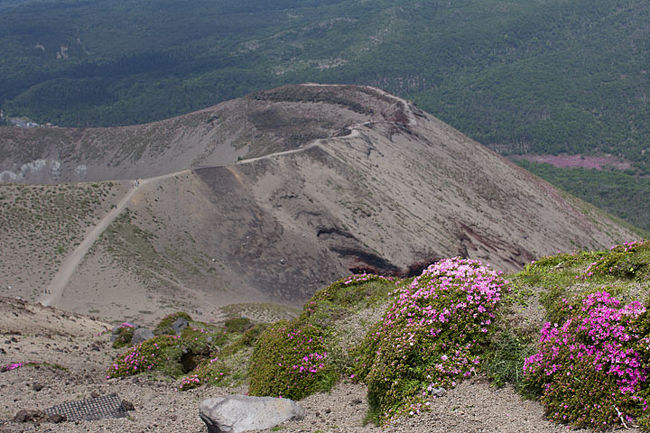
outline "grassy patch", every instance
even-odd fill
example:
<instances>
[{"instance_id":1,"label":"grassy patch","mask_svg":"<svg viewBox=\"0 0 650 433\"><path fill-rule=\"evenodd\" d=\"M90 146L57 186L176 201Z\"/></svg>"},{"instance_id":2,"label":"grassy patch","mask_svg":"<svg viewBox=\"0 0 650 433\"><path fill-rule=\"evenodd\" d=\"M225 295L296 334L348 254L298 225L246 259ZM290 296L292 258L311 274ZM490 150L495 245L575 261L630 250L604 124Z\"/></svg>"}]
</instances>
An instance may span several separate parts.
<instances>
[{"instance_id":1,"label":"grassy patch","mask_svg":"<svg viewBox=\"0 0 650 433\"><path fill-rule=\"evenodd\" d=\"M383 306L394 287L392 279L366 274L347 277L338 281L316 293L305 306L300 316L290 321L281 321L269 328L261 335L252 357L249 369L250 381L250 393L254 395L280 395L291 398L302 398L314 392L329 389L351 365L349 350L352 343L362 338L365 333L365 328L362 321L367 313L377 308L383 311Z\"/></svg>"}]
</instances>

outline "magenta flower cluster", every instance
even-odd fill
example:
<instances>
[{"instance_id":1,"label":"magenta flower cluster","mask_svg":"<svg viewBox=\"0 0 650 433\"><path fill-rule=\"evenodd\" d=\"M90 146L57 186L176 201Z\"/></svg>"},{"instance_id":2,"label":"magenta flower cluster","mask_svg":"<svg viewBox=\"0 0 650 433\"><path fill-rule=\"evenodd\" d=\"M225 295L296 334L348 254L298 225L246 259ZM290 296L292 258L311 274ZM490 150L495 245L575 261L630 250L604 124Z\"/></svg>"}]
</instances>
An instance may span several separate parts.
<instances>
[{"instance_id":1,"label":"magenta flower cluster","mask_svg":"<svg viewBox=\"0 0 650 433\"><path fill-rule=\"evenodd\" d=\"M112 364L112 372L110 369L106 378L137 374L144 371L152 370L156 365L156 357L154 353L143 354L139 350L139 346L136 346L123 357Z\"/></svg>"},{"instance_id":2,"label":"magenta flower cluster","mask_svg":"<svg viewBox=\"0 0 650 433\"><path fill-rule=\"evenodd\" d=\"M154 338L147 340L131 348L117 358L108 370L106 378L134 375L153 370L162 362L166 361L166 359L160 359L163 349L178 345L179 336L159 336Z\"/></svg>"},{"instance_id":3,"label":"magenta flower cluster","mask_svg":"<svg viewBox=\"0 0 650 433\"><path fill-rule=\"evenodd\" d=\"M288 344L294 344L301 348L305 354L296 361L284 364L290 368L290 372L295 375L308 375L317 373L325 368L325 361L328 355L326 351L318 352L316 348L322 347L324 343L322 337L314 335L303 335L302 328L296 328L287 332L287 337L290 343ZM277 364L282 367L284 363L281 362Z\"/></svg>"},{"instance_id":4,"label":"magenta flower cluster","mask_svg":"<svg viewBox=\"0 0 650 433\"><path fill-rule=\"evenodd\" d=\"M626 252L634 251L635 249L644 244L644 242L638 241L629 241L627 242L622 243L624 244L617 245L613 245L610 249L611 251Z\"/></svg>"},{"instance_id":5,"label":"magenta flower cluster","mask_svg":"<svg viewBox=\"0 0 650 433\"><path fill-rule=\"evenodd\" d=\"M588 265L587 269L580 275L576 275L576 279L587 279L595 275L606 275L631 278L641 275L643 268L647 268L647 260L636 258L630 253L638 253L643 250L650 251L650 241L636 241L626 242L620 245L615 245L610 248L610 252L604 255Z\"/></svg>"},{"instance_id":6,"label":"magenta flower cluster","mask_svg":"<svg viewBox=\"0 0 650 433\"><path fill-rule=\"evenodd\" d=\"M507 283L498 273L476 261L457 257L450 259L442 260L430 266L410 284L397 292L397 298L385 315L378 331L371 338L376 338L375 353L366 379L370 392L376 394L373 399L381 402L384 419L412 412L417 413L436 387L454 387L458 381L475 373L480 362L480 356L494 322L496 309Z\"/></svg>"},{"instance_id":7,"label":"magenta flower cluster","mask_svg":"<svg viewBox=\"0 0 650 433\"><path fill-rule=\"evenodd\" d=\"M205 384L216 385L220 384L229 370L220 361L218 356L214 355L214 357L206 359L200 362L192 372L193 374L181 378L178 390L183 391L198 387Z\"/></svg>"},{"instance_id":8,"label":"magenta flower cluster","mask_svg":"<svg viewBox=\"0 0 650 433\"><path fill-rule=\"evenodd\" d=\"M198 374L193 374L182 378L178 389L182 391L190 389L197 387L201 385L201 381L198 376Z\"/></svg>"},{"instance_id":9,"label":"magenta flower cluster","mask_svg":"<svg viewBox=\"0 0 650 433\"><path fill-rule=\"evenodd\" d=\"M28 366L49 365L57 367L61 367L55 364L48 364L43 362L37 361L27 361L29 362L24 362L10 363L0 367L0 372L5 372L14 370L23 367Z\"/></svg>"},{"instance_id":10,"label":"magenta flower cluster","mask_svg":"<svg viewBox=\"0 0 650 433\"><path fill-rule=\"evenodd\" d=\"M26 363L20 362L16 363L10 363L1 367L0 368L0 372L4 372L14 370L23 366L27 364Z\"/></svg>"},{"instance_id":11,"label":"magenta flower cluster","mask_svg":"<svg viewBox=\"0 0 650 433\"><path fill-rule=\"evenodd\" d=\"M562 325L546 323L541 332L539 351L525 360L523 369L527 382L542 391L542 401L549 417L557 421L573 424L577 426L602 429L616 423L624 424L639 416L648 414L648 400L641 391L647 384L650 373L648 361L638 349L649 339L637 324L643 318L647 319L645 306L636 301L624 306L606 291L600 291L587 296L578 303L572 304L563 299L563 309L569 317Z\"/></svg>"},{"instance_id":12,"label":"magenta flower cluster","mask_svg":"<svg viewBox=\"0 0 650 433\"><path fill-rule=\"evenodd\" d=\"M291 366L292 370L297 373L303 373L307 372L312 373L317 373L325 367L324 362L327 357L327 352L320 353L314 352L315 353L310 353L302 357L299 362Z\"/></svg>"}]
</instances>

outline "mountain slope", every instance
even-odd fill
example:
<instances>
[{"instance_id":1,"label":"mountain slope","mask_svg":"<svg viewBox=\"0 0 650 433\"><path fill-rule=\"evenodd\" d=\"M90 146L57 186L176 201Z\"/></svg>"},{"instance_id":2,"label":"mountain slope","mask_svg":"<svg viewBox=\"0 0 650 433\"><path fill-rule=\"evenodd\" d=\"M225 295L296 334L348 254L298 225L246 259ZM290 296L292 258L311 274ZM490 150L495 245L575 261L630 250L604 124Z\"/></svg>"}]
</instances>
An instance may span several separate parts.
<instances>
[{"instance_id":1,"label":"mountain slope","mask_svg":"<svg viewBox=\"0 0 650 433\"><path fill-rule=\"evenodd\" d=\"M538 256L562 250L606 247L635 235L591 206L559 193L553 187L403 100L369 87L301 85L261 92L190 115L148 125L110 129L60 130L61 143L43 140L40 130L21 131L22 147L6 147L1 167L5 172L38 159L59 162L56 178L50 170L21 172L23 181L64 179L95 180L128 176L140 178L168 173L172 174L151 182L122 183L134 190L126 211L117 217L92 247L63 291L58 306L79 311L95 310L108 315L181 308L207 312L215 305L252 300L300 303L325 283L353 271L372 270L405 274L437 258L460 255L484 260L503 270L514 270ZM125 149L123 139L127 135L142 145L135 150ZM164 133L167 141L145 139L154 128ZM16 249L27 255L37 247L29 244ZM28 274L22 278L25 289L35 283ZM78 143L94 142L94 148L82 147L75 153ZM77 169L80 163L87 167L85 173Z\"/></svg>"},{"instance_id":2,"label":"mountain slope","mask_svg":"<svg viewBox=\"0 0 650 433\"><path fill-rule=\"evenodd\" d=\"M198 110L264 88L309 81L374 85L415 101L419 106L473 138L504 155L522 154L528 157L563 154L601 157L628 168L614 196L607 194L609 174L563 173L561 177L579 175L577 183L550 182L646 230L650 223L634 184L650 173L648 97L650 86L646 53L650 51L650 6L646 0L530 0L396 1L388 0L266 1L258 0L185 2L177 0L80 1L22 0L0 2L0 43L3 48L0 64L0 107L8 116L0 119L0 125L23 121L12 116L27 116L42 124L49 122L62 126L110 126L150 122ZM650 193L644 184L640 194Z\"/></svg>"}]
</instances>

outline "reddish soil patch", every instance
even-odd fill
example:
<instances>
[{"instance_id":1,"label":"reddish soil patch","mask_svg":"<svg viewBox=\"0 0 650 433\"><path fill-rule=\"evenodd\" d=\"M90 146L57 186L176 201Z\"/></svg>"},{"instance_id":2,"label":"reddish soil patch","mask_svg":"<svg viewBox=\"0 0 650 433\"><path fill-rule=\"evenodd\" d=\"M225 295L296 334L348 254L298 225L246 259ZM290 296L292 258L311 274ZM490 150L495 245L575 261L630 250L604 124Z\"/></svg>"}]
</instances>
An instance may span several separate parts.
<instances>
[{"instance_id":1,"label":"reddish soil patch","mask_svg":"<svg viewBox=\"0 0 650 433\"><path fill-rule=\"evenodd\" d=\"M602 170L604 167L609 166L619 170L623 170L632 168L631 162L625 161L621 161L613 156L587 156L579 155L514 155L511 159L524 159L528 161L540 163L547 163L559 168L570 168L577 167L581 168Z\"/></svg>"}]
</instances>

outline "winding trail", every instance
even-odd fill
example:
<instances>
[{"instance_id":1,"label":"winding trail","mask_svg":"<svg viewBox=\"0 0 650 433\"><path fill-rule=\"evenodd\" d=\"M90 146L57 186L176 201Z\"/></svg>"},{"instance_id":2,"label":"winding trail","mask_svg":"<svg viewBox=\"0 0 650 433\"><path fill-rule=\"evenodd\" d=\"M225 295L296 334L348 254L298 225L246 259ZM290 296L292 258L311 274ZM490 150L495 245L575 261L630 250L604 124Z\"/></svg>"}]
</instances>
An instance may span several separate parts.
<instances>
[{"instance_id":1,"label":"winding trail","mask_svg":"<svg viewBox=\"0 0 650 433\"><path fill-rule=\"evenodd\" d=\"M127 206L134 195L142 186L181 174L190 170L183 170L174 173L133 181L132 187L109 213L101 219L85 237L72 253L67 256L57 272L47 287L44 296L39 302L45 306L55 305L59 302L70 279L92 246L99 238L104 231L121 213Z\"/></svg>"},{"instance_id":2,"label":"winding trail","mask_svg":"<svg viewBox=\"0 0 650 433\"><path fill-rule=\"evenodd\" d=\"M408 102L404 99L397 96L389 93L379 88L370 86L358 86L375 91L383 96L390 98L396 101L401 104L409 120L409 125L415 125L417 122ZM313 87L344 87L349 85L341 84L330 84L310 83L301 84L302 86ZM388 121L376 121L378 122L368 121L370 122L365 122L359 125L363 125L373 123L393 123ZM352 128L358 126L357 124L351 127Z\"/></svg>"},{"instance_id":3,"label":"winding trail","mask_svg":"<svg viewBox=\"0 0 650 433\"><path fill-rule=\"evenodd\" d=\"M239 160L237 163L239 165L253 162L266 159L269 159L273 157L278 156L290 154L302 152L309 149L320 145L320 141L324 139L317 139L313 141L302 147L297 148L290 150L277 152L257 157Z\"/></svg>"},{"instance_id":4,"label":"winding trail","mask_svg":"<svg viewBox=\"0 0 650 433\"><path fill-rule=\"evenodd\" d=\"M68 255L47 287L40 303L45 306L56 305L61 299L65 289L76 270L92 246L106 229L122 212L128 205L131 199L138 190L145 185L192 171L188 169L167 174L133 181L133 186L109 213L100 220L85 237L72 253ZM302 147L238 161L236 165L246 164L261 160L305 151L322 144L323 139L317 139ZM408 125L416 125L415 117L407 101L374 87L364 86L390 98L401 104L409 121ZM348 135L335 138L346 139L360 136L359 128L372 124L387 123L395 123L390 121L367 121L346 127L352 132ZM327 87L335 87L343 85L308 83L302 86Z\"/></svg>"},{"instance_id":5,"label":"winding trail","mask_svg":"<svg viewBox=\"0 0 650 433\"><path fill-rule=\"evenodd\" d=\"M250 163L261 160L268 159L278 156L292 154L302 152L315 147L320 146L322 142L333 138L342 139L348 139L360 136L360 128L374 124L390 124L396 122L385 120L383 121L379 120L375 121L371 120L345 127L351 131L349 135L317 139L299 148L277 152L257 157L239 160L236 164L238 165ZM370 86L362 86L368 89L375 91L383 96L391 98L401 105L408 119L408 125L412 126L418 123L409 105L408 101L384 91L384 90ZM301 86L316 87L342 87L347 85L310 83L306 83Z\"/></svg>"}]
</instances>

